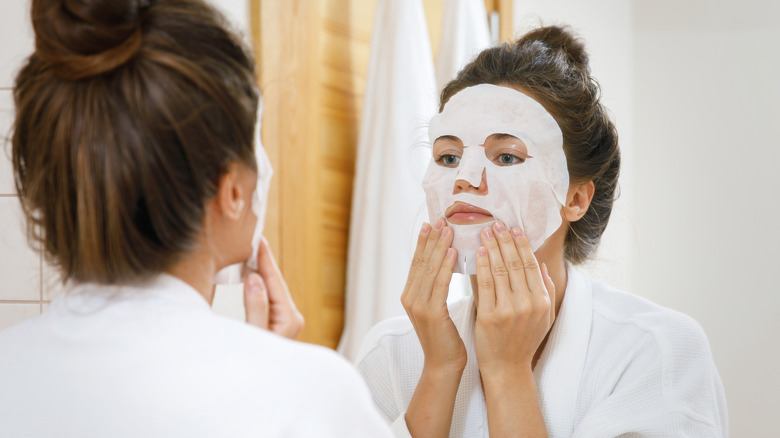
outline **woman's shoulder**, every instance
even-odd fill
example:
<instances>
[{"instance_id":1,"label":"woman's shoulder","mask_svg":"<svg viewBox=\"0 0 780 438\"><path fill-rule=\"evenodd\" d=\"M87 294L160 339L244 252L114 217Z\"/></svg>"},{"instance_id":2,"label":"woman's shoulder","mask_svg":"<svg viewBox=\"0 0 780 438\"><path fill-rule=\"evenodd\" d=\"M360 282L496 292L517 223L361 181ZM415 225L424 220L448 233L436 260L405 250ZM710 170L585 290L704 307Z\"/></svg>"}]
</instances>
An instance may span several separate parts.
<instances>
[{"instance_id":1,"label":"woman's shoulder","mask_svg":"<svg viewBox=\"0 0 780 438\"><path fill-rule=\"evenodd\" d=\"M707 336L701 325L692 317L682 312L668 308L638 295L618 289L597 280L590 279L593 301L593 317L594 333L602 332L613 333L620 337L634 337L638 343L640 338L657 346L663 354L669 355L692 354L711 361L711 353Z\"/></svg>"},{"instance_id":2,"label":"woman's shoulder","mask_svg":"<svg viewBox=\"0 0 780 438\"><path fill-rule=\"evenodd\" d=\"M355 358L355 363L359 365L369 357L375 357L384 353L388 353L393 356L392 351L397 349L401 346L417 340L413 325L407 316L395 316L381 321L372 327L363 340Z\"/></svg>"}]
</instances>

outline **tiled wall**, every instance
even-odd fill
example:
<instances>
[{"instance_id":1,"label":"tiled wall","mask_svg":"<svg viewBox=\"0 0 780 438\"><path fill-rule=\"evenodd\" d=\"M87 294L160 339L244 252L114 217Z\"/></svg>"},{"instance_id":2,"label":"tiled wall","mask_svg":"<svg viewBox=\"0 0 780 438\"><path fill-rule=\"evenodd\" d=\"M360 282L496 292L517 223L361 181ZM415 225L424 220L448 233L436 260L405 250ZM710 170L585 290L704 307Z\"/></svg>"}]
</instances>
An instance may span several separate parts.
<instances>
[{"instance_id":1,"label":"tiled wall","mask_svg":"<svg viewBox=\"0 0 780 438\"><path fill-rule=\"evenodd\" d=\"M33 50L33 39L28 17L28 1L4 2L3 12L0 16L0 140L2 140L0 148L0 280L0 329L10 326L23 319L41 312L56 293L56 281L51 277L52 269L44 267L40 253L30 248L27 241L21 209L15 192L10 161L11 152L9 134L13 119L12 86L14 77L23 60ZM46 277L50 278L46 281L42 280Z\"/></svg>"},{"instance_id":2,"label":"tiled wall","mask_svg":"<svg viewBox=\"0 0 780 438\"><path fill-rule=\"evenodd\" d=\"M34 39L29 20L29 0L4 1L0 21L0 316L0 331L26 318L41 313L61 289L54 269L43 260L41 253L30 248L26 237L23 218L18 198L15 192L10 156L11 148L9 134L13 119L12 87L14 78L23 61L34 49ZM219 313L243 320L243 302L241 285L218 288L213 308ZM226 9L232 19L243 18L246 22L246 16L239 12L247 8L244 0L214 0L215 5ZM245 22L238 22L246 28Z\"/></svg>"}]
</instances>

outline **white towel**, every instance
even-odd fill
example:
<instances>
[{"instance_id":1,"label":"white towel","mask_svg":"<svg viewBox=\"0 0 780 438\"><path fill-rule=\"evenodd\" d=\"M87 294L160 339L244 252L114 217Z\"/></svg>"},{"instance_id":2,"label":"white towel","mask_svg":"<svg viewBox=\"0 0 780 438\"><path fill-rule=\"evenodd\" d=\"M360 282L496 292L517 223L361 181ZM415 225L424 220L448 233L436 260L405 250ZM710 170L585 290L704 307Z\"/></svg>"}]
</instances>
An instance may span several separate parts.
<instances>
[{"instance_id":1,"label":"white towel","mask_svg":"<svg viewBox=\"0 0 780 438\"><path fill-rule=\"evenodd\" d=\"M457 73L480 52L490 45L490 36L485 5L483 0L445 0L443 10L442 30L439 48L436 61L436 77L439 91L451 80L455 78Z\"/></svg>"},{"instance_id":2,"label":"white towel","mask_svg":"<svg viewBox=\"0 0 780 438\"><path fill-rule=\"evenodd\" d=\"M348 258L345 327L338 350L348 358L353 359L365 335L374 324L386 318L404 314L400 301L421 221L425 219L424 197L421 182L431 151L422 145L427 141L427 123L435 112L436 88L432 56L422 0L379 0L376 8L366 89L358 146L351 219Z\"/></svg>"}]
</instances>

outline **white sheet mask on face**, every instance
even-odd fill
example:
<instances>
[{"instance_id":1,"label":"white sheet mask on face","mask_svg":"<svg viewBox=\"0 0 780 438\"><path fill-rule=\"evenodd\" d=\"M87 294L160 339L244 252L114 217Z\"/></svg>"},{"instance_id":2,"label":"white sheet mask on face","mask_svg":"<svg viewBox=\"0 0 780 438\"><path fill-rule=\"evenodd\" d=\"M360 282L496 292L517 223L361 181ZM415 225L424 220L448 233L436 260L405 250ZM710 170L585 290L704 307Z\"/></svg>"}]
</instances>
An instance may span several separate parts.
<instances>
[{"instance_id":1,"label":"white sheet mask on face","mask_svg":"<svg viewBox=\"0 0 780 438\"><path fill-rule=\"evenodd\" d=\"M560 211L565 202L569 184L569 178L561 131L553 117L534 99L514 89L488 84L481 84L464 89L452 97L445 105L444 110L431 119L429 131L431 145L442 136L454 136L461 140L464 146L460 160L456 167L445 167L432 158L422 183L426 194L429 217L431 221L445 216L446 209L458 201L473 205L490 212L495 220L504 222L508 228L516 226L522 228L534 252L559 228L562 222ZM453 247L459 252L455 271L466 274L476 274L476 251L481 245L480 230L492 226L492 222L463 225L449 224L454 232ZM487 158L484 146L487 138L494 134L507 134L518 138L524 143L530 156L525 162L511 165L501 165ZM453 194L456 181L463 180L478 188L482 182L484 172L487 194L465 193Z\"/></svg>"},{"instance_id":2,"label":"white sheet mask on face","mask_svg":"<svg viewBox=\"0 0 780 438\"><path fill-rule=\"evenodd\" d=\"M214 278L214 284L234 284L242 282L247 269L257 272L258 266L257 253L262 240L264 223L270 185L273 172L271 164L261 142L262 100L258 109L258 116L255 128L255 149L258 177L257 185L252 197L251 204L252 211L258 217L251 242L252 252L249 258L245 263L228 266L217 272Z\"/></svg>"}]
</instances>

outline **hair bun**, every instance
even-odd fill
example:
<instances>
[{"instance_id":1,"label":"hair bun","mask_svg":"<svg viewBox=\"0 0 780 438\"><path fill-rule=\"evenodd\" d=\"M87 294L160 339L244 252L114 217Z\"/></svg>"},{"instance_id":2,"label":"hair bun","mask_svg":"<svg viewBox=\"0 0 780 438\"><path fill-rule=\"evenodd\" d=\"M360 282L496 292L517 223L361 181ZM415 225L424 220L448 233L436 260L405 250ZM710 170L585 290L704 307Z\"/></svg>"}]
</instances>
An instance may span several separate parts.
<instances>
[{"instance_id":1,"label":"hair bun","mask_svg":"<svg viewBox=\"0 0 780 438\"><path fill-rule=\"evenodd\" d=\"M589 57L583 43L567 27L555 26L546 26L534 30L524 35L516 42L519 46L537 41L545 45L548 49L560 52L564 54L570 63L589 72Z\"/></svg>"},{"instance_id":2,"label":"hair bun","mask_svg":"<svg viewBox=\"0 0 780 438\"><path fill-rule=\"evenodd\" d=\"M125 63L136 54L141 45L142 37L140 18L141 12L149 6L150 0L33 0L32 11L32 22L36 37L36 55L42 60L51 64L60 77L74 80L96 75L110 71Z\"/></svg>"}]
</instances>

